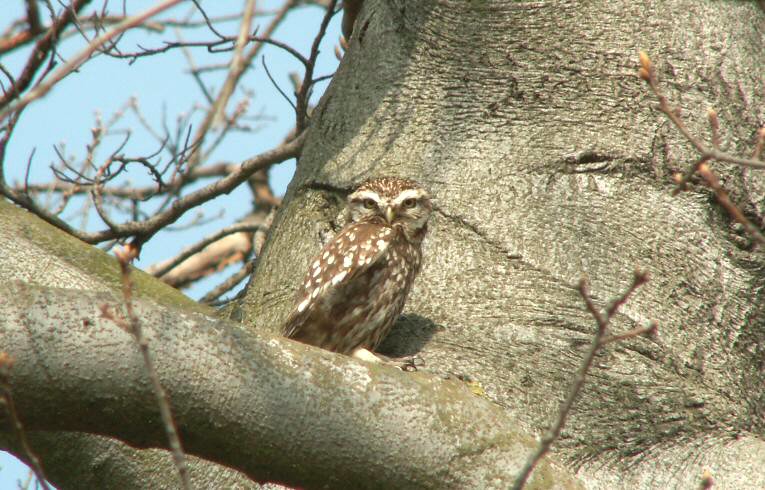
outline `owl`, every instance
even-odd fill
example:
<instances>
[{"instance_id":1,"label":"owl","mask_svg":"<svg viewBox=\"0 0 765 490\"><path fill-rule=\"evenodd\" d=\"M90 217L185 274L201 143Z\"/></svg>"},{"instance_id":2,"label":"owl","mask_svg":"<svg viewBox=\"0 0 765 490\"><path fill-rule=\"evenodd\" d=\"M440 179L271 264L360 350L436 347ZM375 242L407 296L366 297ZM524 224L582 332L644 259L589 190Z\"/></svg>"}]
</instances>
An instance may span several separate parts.
<instances>
[{"instance_id":1,"label":"owl","mask_svg":"<svg viewBox=\"0 0 765 490\"><path fill-rule=\"evenodd\" d=\"M347 224L339 231L310 263L305 278L299 287L294 307L285 324L284 333L286 337L329 350L371 361L379 360L371 351L379 345L399 316L422 262L422 243L427 231L427 224L432 208L429 193L414 181L395 177L384 177L364 181L348 198L345 214Z\"/></svg>"}]
</instances>

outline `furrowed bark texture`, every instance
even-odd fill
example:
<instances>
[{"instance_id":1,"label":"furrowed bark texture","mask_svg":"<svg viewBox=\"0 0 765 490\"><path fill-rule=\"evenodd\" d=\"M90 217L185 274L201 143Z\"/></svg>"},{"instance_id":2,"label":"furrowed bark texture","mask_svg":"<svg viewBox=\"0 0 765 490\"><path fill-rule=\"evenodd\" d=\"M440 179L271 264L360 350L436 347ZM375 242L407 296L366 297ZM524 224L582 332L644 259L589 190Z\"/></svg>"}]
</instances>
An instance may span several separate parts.
<instances>
[{"instance_id":1,"label":"furrowed bark texture","mask_svg":"<svg viewBox=\"0 0 765 490\"><path fill-rule=\"evenodd\" d=\"M573 286L586 274L595 300L604 305L629 285L635 267L647 271L652 279L621 310L612 327L615 333L655 320L660 324L658 339L635 339L608 346L600 355L556 451L593 488L690 488L698 485L703 469L710 469L718 488L760 488L765 486L765 426L763 284L763 258L703 187L673 197L671 175L697 158L664 116L652 108L655 102L637 75L637 51L645 49L656 63L661 83L696 135L707 137L706 109L714 106L720 115L724 148L746 156L752 149L754 133L764 119L765 19L755 2L667 1L528 2L367 0L359 14L347 54L314 116L304 153L250 287L244 308L246 323L277 330L291 308L294 292L323 232L330 229L348 189L366 177L391 174L415 178L431 189L437 206L425 247L425 262L402 320L383 348L392 355L419 353L429 371L447 375L465 375L479 382L488 395L531 430L543 430L554 416L596 327ZM736 201L758 223L764 214L765 181L761 173L715 164Z\"/></svg>"}]
</instances>

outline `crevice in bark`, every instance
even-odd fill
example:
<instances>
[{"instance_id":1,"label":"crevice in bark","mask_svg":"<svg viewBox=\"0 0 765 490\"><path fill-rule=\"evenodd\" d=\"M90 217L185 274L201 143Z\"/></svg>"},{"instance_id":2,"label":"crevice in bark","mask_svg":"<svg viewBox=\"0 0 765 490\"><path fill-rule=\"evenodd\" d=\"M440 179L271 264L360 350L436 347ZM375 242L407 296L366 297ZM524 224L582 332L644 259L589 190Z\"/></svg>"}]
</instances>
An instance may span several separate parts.
<instances>
[{"instance_id":1,"label":"crevice in bark","mask_svg":"<svg viewBox=\"0 0 765 490\"><path fill-rule=\"evenodd\" d=\"M434 207L434 211L450 221L469 230L496 251L508 258L508 260L522 260L522 256L504 248L503 246L493 240L483 231L476 225L470 222L464 217L447 213L442 207Z\"/></svg>"}]
</instances>

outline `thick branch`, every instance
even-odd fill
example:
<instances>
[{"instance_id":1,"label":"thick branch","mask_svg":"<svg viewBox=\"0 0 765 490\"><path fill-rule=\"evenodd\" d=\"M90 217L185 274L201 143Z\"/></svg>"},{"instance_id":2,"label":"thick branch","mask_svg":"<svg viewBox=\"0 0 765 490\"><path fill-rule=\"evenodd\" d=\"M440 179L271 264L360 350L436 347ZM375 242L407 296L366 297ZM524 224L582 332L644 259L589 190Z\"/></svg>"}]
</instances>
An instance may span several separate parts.
<instances>
[{"instance_id":1,"label":"thick branch","mask_svg":"<svg viewBox=\"0 0 765 490\"><path fill-rule=\"evenodd\" d=\"M245 332L235 325L144 304L135 305L156 360L158 374L170 395L182 439L188 452L239 469L252 478L308 487L344 485L371 487L411 488L415 487L474 488L510 484L533 442L519 433L502 409L472 393L460 383L368 364L282 339ZM136 446L164 446L166 439L139 354L129 334L100 315L98 305L119 303L119 298L87 292L43 288L16 283L0 286L0 298L15 298L0 302L0 332L5 350L16 359L11 384L28 430L73 430L111 435ZM539 473L560 483L571 480L566 474L551 466Z\"/></svg>"}]
</instances>

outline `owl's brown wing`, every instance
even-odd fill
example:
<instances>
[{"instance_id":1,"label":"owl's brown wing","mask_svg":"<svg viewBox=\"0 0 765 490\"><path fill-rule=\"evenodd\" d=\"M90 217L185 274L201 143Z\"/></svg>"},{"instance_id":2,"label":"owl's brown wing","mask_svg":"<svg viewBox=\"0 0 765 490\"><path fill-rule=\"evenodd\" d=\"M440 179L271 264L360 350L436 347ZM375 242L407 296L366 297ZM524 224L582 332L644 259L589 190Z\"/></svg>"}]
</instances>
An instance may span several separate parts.
<instances>
[{"instance_id":1,"label":"owl's brown wing","mask_svg":"<svg viewBox=\"0 0 765 490\"><path fill-rule=\"evenodd\" d=\"M309 269L298 291L295 307L290 314L283 330L285 336L334 350L316 336L329 336L332 329L338 326L342 316L343 301L359 296L358 292L363 291L369 280L366 273L376 267L385 255L394 236L393 230L389 227L372 223L353 223L342 230L322 250L309 265Z\"/></svg>"}]
</instances>

